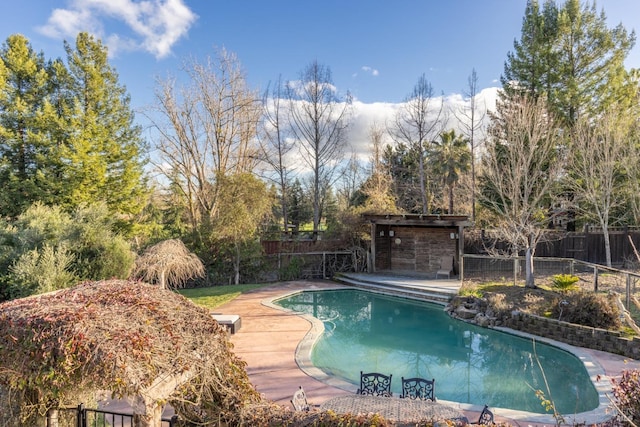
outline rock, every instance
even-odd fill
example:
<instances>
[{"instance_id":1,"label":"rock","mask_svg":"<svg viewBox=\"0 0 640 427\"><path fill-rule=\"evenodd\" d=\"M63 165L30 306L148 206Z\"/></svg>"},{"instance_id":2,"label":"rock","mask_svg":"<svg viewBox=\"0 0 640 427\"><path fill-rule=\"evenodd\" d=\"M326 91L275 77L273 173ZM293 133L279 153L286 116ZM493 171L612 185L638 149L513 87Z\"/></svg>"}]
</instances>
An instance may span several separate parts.
<instances>
[{"instance_id":1,"label":"rock","mask_svg":"<svg viewBox=\"0 0 640 427\"><path fill-rule=\"evenodd\" d=\"M470 309L463 306L459 307L454 311L459 318L468 320L469 319L474 319L478 313L478 311L474 309Z\"/></svg>"},{"instance_id":2,"label":"rock","mask_svg":"<svg viewBox=\"0 0 640 427\"><path fill-rule=\"evenodd\" d=\"M483 313L479 313L474 317L474 322L478 325L482 327L488 327L490 323L490 319Z\"/></svg>"}]
</instances>

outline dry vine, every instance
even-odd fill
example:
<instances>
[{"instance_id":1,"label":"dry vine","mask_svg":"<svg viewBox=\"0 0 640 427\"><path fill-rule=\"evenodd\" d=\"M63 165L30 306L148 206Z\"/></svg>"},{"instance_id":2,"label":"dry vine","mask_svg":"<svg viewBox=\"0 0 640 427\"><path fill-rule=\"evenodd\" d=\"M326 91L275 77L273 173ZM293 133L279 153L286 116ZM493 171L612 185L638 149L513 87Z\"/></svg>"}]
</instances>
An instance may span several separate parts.
<instances>
[{"instance_id":1,"label":"dry vine","mask_svg":"<svg viewBox=\"0 0 640 427\"><path fill-rule=\"evenodd\" d=\"M171 403L182 417L204 424L213 420L232 419L244 404L260 402L260 397L249 381L244 363L233 354L226 333L211 317L208 311L195 305L180 295L147 284L129 281L113 280L83 284L73 288L33 297L6 302L0 305L0 383L3 397L10 396L24 421L43 415L51 408L79 403L78 399L98 390L110 390L115 397L135 397L134 410L151 426L163 403Z\"/></svg>"}]
</instances>

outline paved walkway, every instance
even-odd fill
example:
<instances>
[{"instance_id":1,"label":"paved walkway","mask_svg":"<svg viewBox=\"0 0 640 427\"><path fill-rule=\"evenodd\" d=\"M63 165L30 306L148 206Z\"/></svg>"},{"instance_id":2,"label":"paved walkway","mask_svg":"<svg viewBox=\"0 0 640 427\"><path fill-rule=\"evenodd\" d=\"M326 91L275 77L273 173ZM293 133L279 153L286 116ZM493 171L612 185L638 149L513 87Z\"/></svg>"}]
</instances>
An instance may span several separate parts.
<instances>
[{"instance_id":1,"label":"paved walkway","mask_svg":"<svg viewBox=\"0 0 640 427\"><path fill-rule=\"evenodd\" d=\"M226 304L217 308L216 312L227 314L239 314L243 320L239 332L231 336L231 341L234 345L234 352L247 363L247 371L251 381L266 398L283 405L289 405L293 393L299 386L303 386L311 404L318 405L331 398L353 393L353 391L332 386L319 381L303 372L297 364L295 358L296 350L313 326L309 321L300 316L268 307L263 301L282 296L289 293L305 289L324 289L342 287L332 281L293 281L268 286L243 294ZM600 365L605 375L609 377L618 377L623 369L640 369L640 362L611 354L593 350L579 349L584 353L588 354L595 364ZM506 418L495 412L497 421L507 421L514 425L535 425L550 424L533 415L530 420ZM469 409L469 405L459 404L458 408L471 420L477 420L479 413Z\"/></svg>"}]
</instances>

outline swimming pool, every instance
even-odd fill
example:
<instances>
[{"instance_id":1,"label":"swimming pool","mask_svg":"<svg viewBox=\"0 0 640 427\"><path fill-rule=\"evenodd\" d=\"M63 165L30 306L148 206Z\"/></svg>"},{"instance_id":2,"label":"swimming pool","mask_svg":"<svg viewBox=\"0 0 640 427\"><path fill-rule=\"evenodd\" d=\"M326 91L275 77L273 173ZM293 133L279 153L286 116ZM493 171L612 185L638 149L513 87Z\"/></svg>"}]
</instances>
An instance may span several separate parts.
<instances>
[{"instance_id":1,"label":"swimming pool","mask_svg":"<svg viewBox=\"0 0 640 427\"><path fill-rule=\"evenodd\" d=\"M315 344L310 357L313 365L330 376L339 378L352 384L358 384L360 371L375 371L393 375L392 389L395 395L400 394L400 378L417 376L436 379L436 396L442 400L505 408L541 414L546 412L535 392L542 389L549 398L543 372L558 411L563 414L574 414L595 409L599 404L599 396L582 362L572 354L559 348L514 335L480 327L450 318L439 305L388 296L370 292L350 290L305 291L274 301L276 305L320 319L326 328Z\"/></svg>"}]
</instances>

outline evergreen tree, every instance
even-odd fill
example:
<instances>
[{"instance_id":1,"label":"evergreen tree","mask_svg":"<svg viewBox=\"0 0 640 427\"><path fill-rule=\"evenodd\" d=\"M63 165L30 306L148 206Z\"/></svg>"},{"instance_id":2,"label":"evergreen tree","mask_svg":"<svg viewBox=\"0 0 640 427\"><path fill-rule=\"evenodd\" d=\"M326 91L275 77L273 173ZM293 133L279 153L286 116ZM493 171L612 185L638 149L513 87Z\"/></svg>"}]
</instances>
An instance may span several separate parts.
<instances>
[{"instance_id":1,"label":"evergreen tree","mask_svg":"<svg viewBox=\"0 0 640 427\"><path fill-rule=\"evenodd\" d=\"M526 94L535 98L545 96L550 109L559 116L565 127L572 128L580 116L592 117L608 109L627 95L629 79L624 67L624 61L635 42L635 32L628 33L623 26L619 25L612 29L608 28L604 12L597 14L595 2L581 6L580 0L568 0L559 8L553 0L546 0L541 11L538 0L528 0L523 21L521 39L514 42L514 51L508 53L505 69L501 81L504 93L509 96Z\"/></svg>"},{"instance_id":2,"label":"evergreen tree","mask_svg":"<svg viewBox=\"0 0 640 427\"><path fill-rule=\"evenodd\" d=\"M610 108L619 98L620 93L624 90L625 75L624 61L635 42L635 32L627 33L623 26L619 25L612 29L607 28L605 12L597 13L595 2L582 8L579 0L567 0L558 17L558 34L554 44L558 55L558 71L563 79L555 84L558 99L553 101L556 111L567 126L572 127L581 116L592 117Z\"/></svg>"},{"instance_id":3,"label":"evergreen tree","mask_svg":"<svg viewBox=\"0 0 640 427\"><path fill-rule=\"evenodd\" d=\"M545 94L549 99L553 96L551 88L556 86L559 79L557 67L557 56L554 50L554 41L557 36L557 19L558 11L554 0L546 0L541 11L538 0L528 0L523 19L520 41L514 41L514 51L508 53L504 68L504 73L501 77L501 83L505 92L510 95L525 92L530 96L537 97Z\"/></svg>"},{"instance_id":4,"label":"evergreen tree","mask_svg":"<svg viewBox=\"0 0 640 427\"><path fill-rule=\"evenodd\" d=\"M126 215L138 213L144 205L145 184L143 174L142 152L144 147L139 126L134 125L134 116L129 106L130 100L125 88L119 84L117 74L108 63L106 46L86 33L80 33L76 40L75 48L65 42L72 92L74 96L69 123L70 131L66 145L65 156L68 162L67 179L71 187L65 203L72 206L100 201L106 202L111 211Z\"/></svg>"},{"instance_id":5,"label":"evergreen tree","mask_svg":"<svg viewBox=\"0 0 640 427\"><path fill-rule=\"evenodd\" d=\"M0 49L1 78L0 97L0 215L15 217L35 200L47 194L48 182L41 172L42 163L47 162L50 157L48 152L50 148L42 134L42 115L45 102L48 79L43 54L34 52L28 40L23 35L11 35Z\"/></svg>"}]
</instances>

